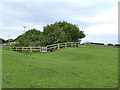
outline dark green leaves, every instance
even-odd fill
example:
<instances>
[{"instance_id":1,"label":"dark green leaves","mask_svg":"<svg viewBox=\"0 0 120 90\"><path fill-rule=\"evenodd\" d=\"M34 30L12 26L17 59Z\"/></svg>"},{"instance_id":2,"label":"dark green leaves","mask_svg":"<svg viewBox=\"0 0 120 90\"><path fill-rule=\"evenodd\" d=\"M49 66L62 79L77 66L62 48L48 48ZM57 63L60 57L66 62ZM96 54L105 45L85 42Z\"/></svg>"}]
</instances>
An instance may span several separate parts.
<instances>
[{"instance_id":1,"label":"dark green leaves","mask_svg":"<svg viewBox=\"0 0 120 90\"><path fill-rule=\"evenodd\" d=\"M47 25L43 27L43 32L38 31L40 30L33 29L29 30L22 35L21 35L17 37L19 38L15 39L19 41L19 45L22 46L44 46L57 43L68 42L74 42L85 37L85 35L83 31L79 31L79 28L77 26L70 23L63 21L64 22L59 21L61 22L56 22L53 24L49 24L51 25L47 24Z\"/></svg>"}]
</instances>

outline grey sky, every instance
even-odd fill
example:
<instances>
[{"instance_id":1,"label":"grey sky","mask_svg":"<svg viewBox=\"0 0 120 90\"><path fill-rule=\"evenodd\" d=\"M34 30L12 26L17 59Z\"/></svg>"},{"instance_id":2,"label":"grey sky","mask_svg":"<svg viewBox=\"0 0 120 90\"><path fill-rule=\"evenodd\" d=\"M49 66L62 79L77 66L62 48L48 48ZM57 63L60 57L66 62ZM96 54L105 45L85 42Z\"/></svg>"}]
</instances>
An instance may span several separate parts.
<instances>
[{"instance_id":1,"label":"grey sky","mask_svg":"<svg viewBox=\"0 0 120 90\"><path fill-rule=\"evenodd\" d=\"M14 2L1 2L2 7L1 8L2 12L1 15L2 19L0 23L2 24L2 27L0 37L7 39L8 39L9 34L13 39L15 38L19 35L23 33L23 26L27 26L27 30L30 29L35 28L39 30L43 31L43 26L45 26L48 24L49 24L60 21L66 21L70 22L74 24L78 24L80 29L84 28L83 29L83 32L84 30L86 34L88 34L86 38L81 41L91 41L109 43L117 43L118 41L118 36L117 38L118 33L117 16L118 18L117 11L117 6L118 2L117 0L113 0L109 2L107 1L109 0L85 0L87 2L84 2L84 0L81 1L76 0L72 0L68 1L68 0L63 1L54 0L54 2L50 2L47 0L43 1L45 2Z\"/></svg>"}]
</instances>

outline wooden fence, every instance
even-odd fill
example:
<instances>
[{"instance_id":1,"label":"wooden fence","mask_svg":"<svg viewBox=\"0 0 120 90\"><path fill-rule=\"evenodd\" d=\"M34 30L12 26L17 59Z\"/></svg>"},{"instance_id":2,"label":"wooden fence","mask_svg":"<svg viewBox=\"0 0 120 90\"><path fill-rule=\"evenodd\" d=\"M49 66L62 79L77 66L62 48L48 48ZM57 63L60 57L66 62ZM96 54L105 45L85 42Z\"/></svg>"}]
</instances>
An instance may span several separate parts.
<instances>
[{"instance_id":1,"label":"wooden fence","mask_svg":"<svg viewBox=\"0 0 120 90\"><path fill-rule=\"evenodd\" d=\"M22 52L27 51L33 52L34 51L38 51L43 53L44 52L50 52L56 49L60 50L58 49L65 47L79 47L80 43L78 42L68 42L64 43L60 43L56 44L48 45L44 47L39 46L37 47L2 47L4 48L8 48L14 51L18 51Z\"/></svg>"},{"instance_id":2,"label":"wooden fence","mask_svg":"<svg viewBox=\"0 0 120 90\"><path fill-rule=\"evenodd\" d=\"M100 45L83 45L79 43L81 42L66 42L64 43L60 43L56 44L48 45L44 47L39 46L37 47L4 47L3 45L3 48L8 48L14 51L18 51L22 52L27 51L34 52L32 51L37 51L42 53L46 52L50 52L56 49L60 50L58 49L65 47L81 47L85 46L98 47L114 47L114 46Z\"/></svg>"}]
</instances>

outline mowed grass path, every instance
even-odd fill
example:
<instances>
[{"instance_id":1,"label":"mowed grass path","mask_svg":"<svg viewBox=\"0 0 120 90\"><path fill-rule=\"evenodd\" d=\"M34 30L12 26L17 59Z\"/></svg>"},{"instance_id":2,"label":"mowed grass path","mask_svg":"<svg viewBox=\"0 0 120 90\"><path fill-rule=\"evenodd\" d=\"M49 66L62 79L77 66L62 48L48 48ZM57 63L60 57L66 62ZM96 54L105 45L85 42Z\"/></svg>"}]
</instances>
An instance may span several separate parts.
<instances>
[{"instance_id":1,"label":"mowed grass path","mask_svg":"<svg viewBox=\"0 0 120 90\"><path fill-rule=\"evenodd\" d=\"M34 53L30 56L31 55L25 55L24 53L16 52L4 49L3 49L2 53L3 77L3 88L114 88L118 87L118 48L104 47L81 47L77 48L64 48L58 51L58 50L48 53Z\"/></svg>"}]
</instances>

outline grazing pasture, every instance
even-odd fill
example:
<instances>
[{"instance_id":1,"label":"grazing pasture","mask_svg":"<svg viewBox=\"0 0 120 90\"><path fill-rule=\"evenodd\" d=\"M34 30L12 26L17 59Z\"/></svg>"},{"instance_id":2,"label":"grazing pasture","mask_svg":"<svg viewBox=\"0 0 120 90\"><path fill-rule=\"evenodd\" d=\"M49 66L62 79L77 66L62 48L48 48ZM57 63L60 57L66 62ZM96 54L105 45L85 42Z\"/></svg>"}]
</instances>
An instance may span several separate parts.
<instances>
[{"instance_id":1,"label":"grazing pasture","mask_svg":"<svg viewBox=\"0 0 120 90\"><path fill-rule=\"evenodd\" d=\"M3 49L2 52L2 71L3 69L2 76L3 88L114 88L118 87L118 48L108 47L77 47L71 48L67 47L69 48L62 48L61 50L57 50L52 52L45 53L41 53L37 52L38 53L32 53L31 55L27 55L23 53L19 52L15 52L7 49Z\"/></svg>"}]
</instances>

